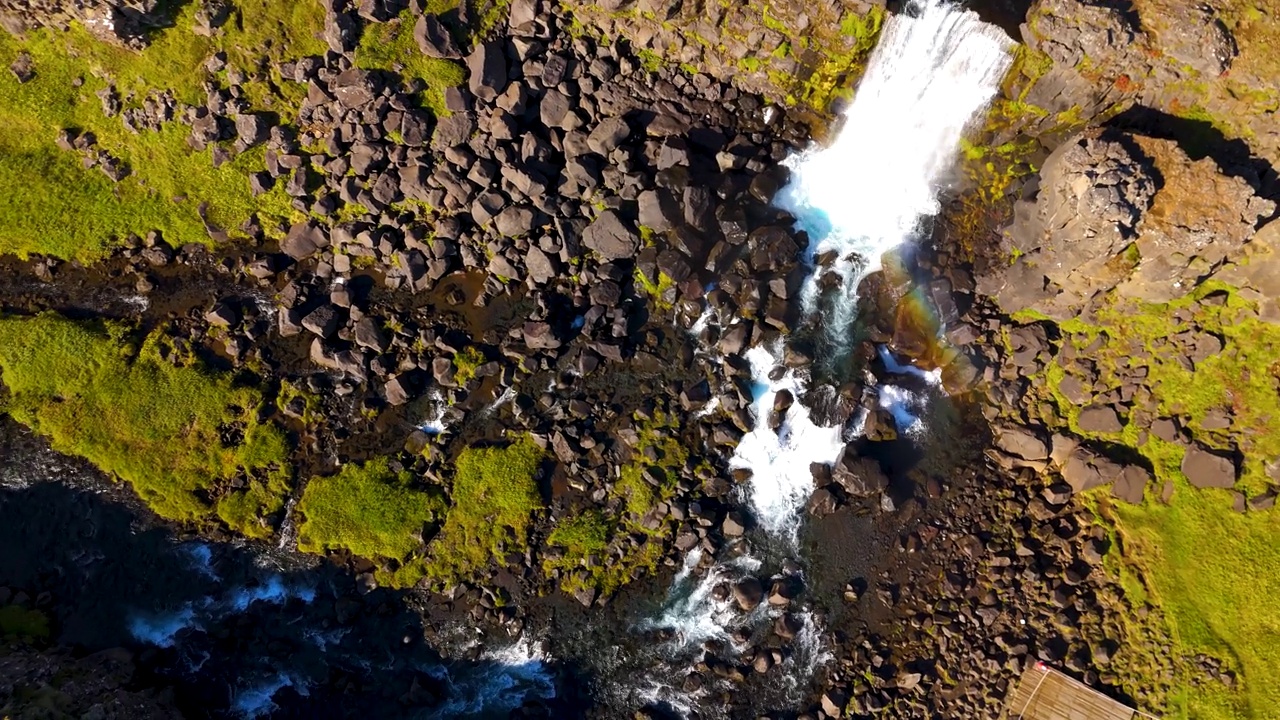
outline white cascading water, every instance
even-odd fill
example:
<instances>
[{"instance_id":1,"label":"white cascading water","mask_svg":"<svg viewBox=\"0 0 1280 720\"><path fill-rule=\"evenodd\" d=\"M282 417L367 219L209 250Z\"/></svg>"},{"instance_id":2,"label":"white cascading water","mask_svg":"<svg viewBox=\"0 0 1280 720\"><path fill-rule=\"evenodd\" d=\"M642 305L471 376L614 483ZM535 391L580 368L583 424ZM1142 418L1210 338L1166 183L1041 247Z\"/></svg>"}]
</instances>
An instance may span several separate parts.
<instances>
[{"instance_id":1,"label":"white cascading water","mask_svg":"<svg viewBox=\"0 0 1280 720\"><path fill-rule=\"evenodd\" d=\"M811 149L788 160L793 176L775 202L792 213L810 238L805 303L813 311L819 278L827 269L813 266L816 256L833 251L837 258L832 269L842 278L842 288L820 320L830 336L845 337L855 317L858 282L878 268L882 254L912 240L923 218L938 212L938 192L954 164L965 128L995 95L1010 61L1011 40L998 28L981 22L976 14L937 0L912 1L903 13L889 18L853 100L844 113L841 131L829 147ZM794 533L803 506L813 489L809 463L834 463L846 439L843 428L816 427L799 401L806 381L789 370L771 382L781 364L781 347L769 352L756 348L751 359L754 376L763 387L753 407L757 426L739 445L732 465L752 470L751 502L759 522L768 531ZM767 427L774 394L786 388L796 397L776 435Z\"/></svg>"},{"instance_id":2,"label":"white cascading water","mask_svg":"<svg viewBox=\"0 0 1280 720\"><path fill-rule=\"evenodd\" d=\"M846 108L840 133L828 147L816 147L786 161L793 177L774 202L793 214L811 240L804 259L811 271L802 296L808 322L821 324L835 352L844 352L856 311L858 283L880 267L882 254L914 239L923 219L937 213L939 191L955 161L965 128L995 95L1010 61L1011 40L999 29L942 0L911 0L903 13L889 18L852 103ZM861 432L865 409L844 426L826 427L818 424L801 401L809 383L806 373L784 367L782 345L755 348L746 353L752 369L754 428L738 445L730 467L752 471L748 493L755 520L770 537L795 545L804 507L813 490L812 463L836 463L846 443ZM709 569L698 584L691 585L690 571L697 562L696 556L683 570L659 615L646 625L669 629L678 637L725 637L711 626L743 623L729 604L709 591L726 574L722 565ZM815 618L805 611L803 641L790 671L794 682L810 675L825 656ZM880 401L911 434L923 426L915 413L924 399L898 386L881 386ZM839 274L840 289L822 301L832 303L817 313L820 279L829 271ZM776 432L769 423L780 393L789 392L793 399ZM938 376L897 364L889 354L888 369L936 384ZM817 257L831 252L835 263L817 268ZM698 320L697 331L710 319L709 311Z\"/></svg>"}]
</instances>

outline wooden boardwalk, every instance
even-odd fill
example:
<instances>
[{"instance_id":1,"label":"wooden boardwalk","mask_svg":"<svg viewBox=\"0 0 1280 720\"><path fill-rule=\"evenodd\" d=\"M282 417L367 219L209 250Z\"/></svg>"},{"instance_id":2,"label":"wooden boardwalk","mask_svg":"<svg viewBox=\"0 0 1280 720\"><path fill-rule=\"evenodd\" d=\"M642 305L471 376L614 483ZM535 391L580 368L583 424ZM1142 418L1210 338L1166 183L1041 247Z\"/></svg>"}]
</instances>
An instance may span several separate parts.
<instances>
[{"instance_id":1,"label":"wooden boardwalk","mask_svg":"<svg viewBox=\"0 0 1280 720\"><path fill-rule=\"evenodd\" d=\"M1036 663L1026 669L1007 702L1007 719L1012 720L1132 720L1140 715L1137 711L1096 691L1042 663Z\"/></svg>"}]
</instances>

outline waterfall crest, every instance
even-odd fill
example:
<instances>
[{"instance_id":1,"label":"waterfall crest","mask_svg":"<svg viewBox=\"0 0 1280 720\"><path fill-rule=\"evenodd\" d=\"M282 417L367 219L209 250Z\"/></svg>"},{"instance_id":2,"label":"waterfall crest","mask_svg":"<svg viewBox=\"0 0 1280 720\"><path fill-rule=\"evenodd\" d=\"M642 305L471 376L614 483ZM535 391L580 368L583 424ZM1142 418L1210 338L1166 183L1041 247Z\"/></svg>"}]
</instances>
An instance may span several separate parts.
<instances>
[{"instance_id":1,"label":"waterfall crest","mask_svg":"<svg viewBox=\"0 0 1280 720\"><path fill-rule=\"evenodd\" d=\"M1011 61L1012 42L1000 29L943 0L911 0L904 13L890 17L851 104L844 110L840 132L828 147L815 147L788 160L793 176L775 202L792 213L810 238L807 261L811 270L803 291L807 317L822 327L834 352L844 352L855 316L857 283L879 267L882 254L912 240L922 219L938 212L938 192L954 164L965 129L998 92L1000 82ZM776 434L769 427L770 397L785 389L800 397L805 384L790 371L779 375L780 347L769 358L751 357L759 389L755 406L756 429L745 437L734 455L733 466L752 470L751 503L762 526L774 532L793 533L813 485L808 463L832 464L847 438L813 426L808 410L798 401L789 408ZM841 281L818 313L819 287L828 273L835 273ZM830 253L836 256L830 266L817 266L818 257Z\"/></svg>"}]
</instances>

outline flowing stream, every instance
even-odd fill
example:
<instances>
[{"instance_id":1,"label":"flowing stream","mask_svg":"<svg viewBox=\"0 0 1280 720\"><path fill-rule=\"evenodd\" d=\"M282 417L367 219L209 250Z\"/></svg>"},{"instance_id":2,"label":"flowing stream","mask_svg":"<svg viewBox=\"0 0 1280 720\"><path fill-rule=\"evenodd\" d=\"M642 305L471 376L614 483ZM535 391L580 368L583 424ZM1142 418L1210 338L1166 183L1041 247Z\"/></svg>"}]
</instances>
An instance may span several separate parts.
<instances>
[{"instance_id":1,"label":"flowing stream","mask_svg":"<svg viewBox=\"0 0 1280 720\"><path fill-rule=\"evenodd\" d=\"M829 355L848 354L852 342L859 282L881 267L881 255L918 239L923 221L939 212L938 196L954 166L963 132L994 96L1009 65L1012 42L999 28L981 22L976 14L939 0L912 0L902 13L889 18L854 98L842 115L839 133L827 147L815 147L787 160L793 176L775 202L792 214L810 239L805 259L810 272L803 289L804 326L822 338L821 351ZM784 347L780 342L748 351L754 385L754 429L739 443L730 466L752 472L746 498L769 543L789 548L791 558L799 554L797 538L806 502L814 490L811 463L834 464L848 443L860 433L865 411L828 427L801 401L812 382L807 371L788 368L782 362ZM728 637L729 630L752 622L712 589L742 571L722 564L708 568L699 580L690 574L697 557L679 575L662 610L646 626L666 628L676 638ZM803 623L789 669L793 686L804 682L825 657L812 614L791 609ZM910 435L921 431L920 395L893 384L878 387L878 403L893 414L900 430ZM890 373L916 377L935 386L939 375L898 363L886 349L881 354ZM782 393L794 398L780 423L769 422ZM659 693L671 707L683 709L676 692ZM687 648L690 643L676 640L669 649L674 654Z\"/></svg>"}]
</instances>

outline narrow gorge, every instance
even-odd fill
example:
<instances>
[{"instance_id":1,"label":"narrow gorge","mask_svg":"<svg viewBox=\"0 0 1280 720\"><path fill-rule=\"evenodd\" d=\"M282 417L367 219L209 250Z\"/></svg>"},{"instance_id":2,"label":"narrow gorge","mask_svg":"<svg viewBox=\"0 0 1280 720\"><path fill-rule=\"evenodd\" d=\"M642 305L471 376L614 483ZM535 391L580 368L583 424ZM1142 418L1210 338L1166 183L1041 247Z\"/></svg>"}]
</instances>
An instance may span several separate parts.
<instances>
[{"instance_id":1,"label":"narrow gorge","mask_svg":"<svg viewBox=\"0 0 1280 720\"><path fill-rule=\"evenodd\" d=\"M0 0L0 262L0 719L32 718L1060 718L1048 694L1070 690L1120 714L1211 720L1274 718L1280 657L1280 453L1279 286L1273 281L1280 147L1280 23L1267 0L985 3L760 2L471 0Z\"/></svg>"}]
</instances>

